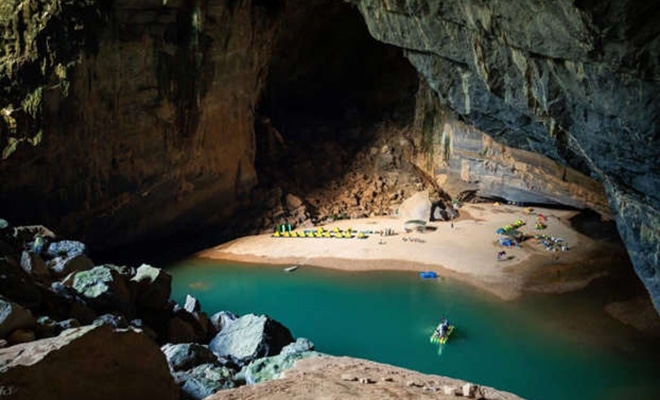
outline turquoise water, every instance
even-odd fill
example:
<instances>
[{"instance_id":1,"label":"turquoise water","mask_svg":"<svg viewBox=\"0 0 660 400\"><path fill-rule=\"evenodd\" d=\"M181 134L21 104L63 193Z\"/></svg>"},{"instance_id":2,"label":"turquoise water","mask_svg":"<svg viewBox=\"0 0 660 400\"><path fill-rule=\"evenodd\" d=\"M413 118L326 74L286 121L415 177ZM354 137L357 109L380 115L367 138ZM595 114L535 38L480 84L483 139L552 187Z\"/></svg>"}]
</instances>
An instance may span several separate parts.
<instances>
[{"instance_id":1,"label":"turquoise water","mask_svg":"<svg viewBox=\"0 0 660 400\"><path fill-rule=\"evenodd\" d=\"M281 268L234 264L190 258L169 268L173 276L173 298L182 303L188 293L198 298L207 313L228 310L239 314L264 313L284 323L294 335L310 338L321 352L364 358L430 373L460 378L513 392L528 399L547 400L579 398L588 399L652 398L659 386L660 373L657 369L658 352L649 345L626 345L630 332L615 321L600 320L571 322L571 312L589 306L577 296L544 296L513 302L503 302L470 287L446 280L422 281L416 274L399 272L378 272L350 273L302 267L295 273L283 273ZM429 344L428 337L442 315L448 316L458 328L439 356L437 345ZM591 340L581 331L591 328L608 330L607 341ZM619 342L625 346L611 346Z\"/></svg>"}]
</instances>

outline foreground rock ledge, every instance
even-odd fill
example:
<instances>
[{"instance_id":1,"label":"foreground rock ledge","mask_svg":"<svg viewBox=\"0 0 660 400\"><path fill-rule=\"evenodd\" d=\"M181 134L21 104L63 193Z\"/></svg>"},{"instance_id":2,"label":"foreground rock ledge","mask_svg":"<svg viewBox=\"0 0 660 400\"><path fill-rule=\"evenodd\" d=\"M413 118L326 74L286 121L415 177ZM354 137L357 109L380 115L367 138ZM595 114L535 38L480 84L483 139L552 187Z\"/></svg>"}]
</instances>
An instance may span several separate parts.
<instances>
[{"instance_id":1,"label":"foreground rock ledge","mask_svg":"<svg viewBox=\"0 0 660 400\"><path fill-rule=\"evenodd\" d=\"M0 350L0 386L2 399L22 400L57 399L75 400L80 399L113 400L147 399L174 400L179 399L179 392L169 372L165 358L155 343L148 339L146 335L134 330L116 331L108 326L87 326L68 330L57 336Z\"/></svg>"},{"instance_id":2,"label":"foreground rock ledge","mask_svg":"<svg viewBox=\"0 0 660 400\"><path fill-rule=\"evenodd\" d=\"M245 386L216 393L206 400L230 400L249 399L272 400L337 399L450 399L462 398L516 400L523 399L513 394L482 386L470 384L464 381L435 375L428 375L413 371L369 361L345 357L318 357L298 361L293 368L283 373L282 378L252 386Z\"/></svg>"}]
</instances>

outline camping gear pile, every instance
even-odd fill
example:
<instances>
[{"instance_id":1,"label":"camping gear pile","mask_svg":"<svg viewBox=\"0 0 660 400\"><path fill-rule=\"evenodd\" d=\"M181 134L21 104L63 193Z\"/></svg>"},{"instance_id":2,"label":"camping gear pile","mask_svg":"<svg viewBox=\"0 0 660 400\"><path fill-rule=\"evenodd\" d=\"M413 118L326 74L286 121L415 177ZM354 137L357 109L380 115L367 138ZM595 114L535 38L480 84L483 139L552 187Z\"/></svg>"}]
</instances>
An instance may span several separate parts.
<instances>
[{"instance_id":1,"label":"camping gear pile","mask_svg":"<svg viewBox=\"0 0 660 400\"><path fill-rule=\"evenodd\" d=\"M500 237L499 240L499 244L506 247L520 247L518 241L509 237Z\"/></svg>"},{"instance_id":2,"label":"camping gear pile","mask_svg":"<svg viewBox=\"0 0 660 400\"><path fill-rule=\"evenodd\" d=\"M547 219L544 214L539 214L538 213L537 218L535 225L535 229L540 230L547 228L546 221L547 223Z\"/></svg>"},{"instance_id":3,"label":"camping gear pile","mask_svg":"<svg viewBox=\"0 0 660 400\"><path fill-rule=\"evenodd\" d=\"M519 228L526 224L525 223L525 222L519 219L520 220L518 220L511 224L498 229L496 232L498 234L504 235L517 230Z\"/></svg>"},{"instance_id":4,"label":"camping gear pile","mask_svg":"<svg viewBox=\"0 0 660 400\"><path fill-rule=\"evenodd\" d=\"M534 235L534 241L535 243L543 245L547 251L561 251L563 252L568 251L568 243L564 239L560 238L553 237L546 235Z\"/></svg>"},{"instance_id":5,"label":"camping gear pile","mask_svg":"<svg viewBox=\"0 0 660 400\"><path fill-rule=\"evenodd\" d=\"M425 232L426 228L426 222L421 220L408 220L410 221L406 221L404 225L404 229L406 233L410 233L414 231L421 232Z\"/></svg>"},{"instance_id":6,"label":"camping gear pile","mask_svg":"<svg viewBox=\"0 0 660 400\"><path fill-rule=\"evenodd\" d=\"M404 237L401 239L405 242L410 242L419 243L423 243L427 242L423 239L419 238L410 238Z\"/></svg>"},{"instance_id":7,"label":"camping gear pile","mask_svg":"<svg viewBox=\"0 0 660 400\"><path fill-rule=\"evenodd\" d=\"M336 227L331 230L327 230L323 227L319 227L315 229L306 229L302 231L293 231L290 224L283 224L282 226L278 225L278 229L270 236L277 238L324 238L347 239L351 239L355 238L360 239L367 239L369 231L356 231L351 228L344 230ZM281 227L285 227L285 229L281 229Z\"/></svg>"},{"instance_id":8,"label":"camping gear pile","mask_svg":"<svg viewBox=\"0 0 660 400\"><path fill-rule=\"evenodd\" d=\"M521 220L518 220L513 223L500 228L495 232L498 234L503 236L498 239L500 245L507 247L514 247L518 248L520 247L519 243L525 239L525 235L517 229L525 225L525 222Z\"/></svg>"}]
</instances>

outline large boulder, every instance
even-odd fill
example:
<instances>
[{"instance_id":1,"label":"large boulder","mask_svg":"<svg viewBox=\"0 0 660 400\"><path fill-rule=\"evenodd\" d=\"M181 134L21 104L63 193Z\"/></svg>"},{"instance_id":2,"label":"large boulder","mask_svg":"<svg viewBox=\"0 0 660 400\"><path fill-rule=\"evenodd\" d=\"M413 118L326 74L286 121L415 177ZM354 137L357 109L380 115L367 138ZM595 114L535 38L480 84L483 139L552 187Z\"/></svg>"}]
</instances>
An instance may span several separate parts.
<instances>
[{"instance_id":1,"label":"large boulder","mask_svg":"<svg viewBox=\"0 0 660 400\"><path fill-rule=\"evenodd\" d=\"M161 351L165 354L168 363L172 371L183 371L191 369L202 364L217 363L217 357L211 352L207 346L195 343L182 343L180 344L166 344L161 347Z\"/></svg>"},{"instance_id":2,"label":"large boulder","mask_svg":"<svg viewBox=\"0 0 660 400\"><path fill-rule=\"evenodd\" d=\"M59 336L18 345L0 350L0 385L4 390L3 399L20 400L50 399L85 400L92 398L96 400L141 399L150 398L162 400L179 400L179 391L170 374L165 358L157 346L144 335L131 330L116 331L107 326L86 326L65 331Z\"/></svg>"},{"instance_id":3,"label":"large boulder","mask_svg":"<svg viewBox=\"0 0 660 400\"><path fill-rule=\"evenodd\" d=\"M166 305L171 293L171 284L172 276L163 270L143 263L137 270L131 281L137 283L137 297L136 302L138 306L157 310L161 309Z\"/></svg>"},{"instance_id":4,"label":"large boulder","mask_svg":"<svg viewBox=\"0 0 660 400\"><path fill-rule=\"evenodd\" d=\"M20 262L21 268L27 273L33 276L41 278L49 275L49 270L46 264L43 260L40 255L35 253L31 251L23 251Z\"/></svg>"},{"instance_id":5,"label":"large boulder","mask_svg":"<svg viewBox=\"0 0 660 400\"><path fill-rule=\"evenodd\" d=\"M45 253L51 257L56 257L65 256L68 258L74 257L80 255L86 254L86 245L81 242L69 240L60 240L62 241L53 242L49 245Z\"/></svg>"},{"instance_id":6,"label":"large boulder","mask_svg":"<svg viewBox=\"0 0 660 400\"><path fill-rule=\"evenodd\" d=\"M280 323L264 315L249 314L230 322L216 335L209 345L210 349L217 355L223 357L230 357L240 364L244 364L258 358L279 354L282 348L293 341L290 331Z\"/></svg>"},{"instance_id":7,"label":"large boulder","mask_svg":"<svg viewBox=\"0 0 660 400\"><path fill-rule=\"evenodd\" d=\"M18 304L9 301L3 298L0 298L0 339L5 338L14 331L18 329L33 329L36 325L36 321L31 312Z\"/></svg>"},{"instance_id":8,"label":"large boulder","mask_svg":"<svg viewBox=\"0 0 660 400\"><path fill-rule=\"evenodd\" d=\"M398 213L399 217L405 220L413 220L430 221L431 213L432 204L429 198L429 191L422 191L416 193L404 201L398 209Z\"/></svg>"},{"instance_id":9,"label":"large boulder","mask_svg":"<svg viewBox=\"0 0 660 400\"><path fill-rule=\"evenodd\" d=\"M184 399L197 400L202 400L221 390L233 388L238 386L233 377L233 371L228 368L223 366L218 366L210 363L197 366L190 370L183 372L175 373L175 379L181 386L182 393Z\"/></svg>"},{"instance_id":10,"label":"large boulder","mask_svg":"<svg viewBox=\"0 0 660 400\"><path fill-rule=\"evenodd\" d=\"M107 266L97 266L89 270L77 272L67 277L63 283L72 288L79 294L89 301L89 303L98 309L117 310L123 310L130 304L130 292L123 277L114 269Z\"/></svg>"},{"instance_id":11,"label":"large boulder","mask_svg":"<svg viewBox=\"0 0 660 400\"><path fill-rule=\"evenodd\" d=\"M261 358L254 361L242 369L241 374L244 378L247 384L251 385L279 378L281 373L293 366L295 362L301 359L321 356L324 354L312 351L283 354L270 357Z\"/></svg>"},{"instance_id":12,"label":"large boulder","mask_svg":"<svg viewBox=\"0 0 660 400\"><path fill-rule=\"evenodd\" d=\"M79 271L85 271L94 267L93 261L86 256L87 255L80 255L56 257L49 261L48 264L50 271L57 276L65 276L71 273Z\"/></svg>"},{"instance_id":13,"label":"large boulder","mask_svg":"<svg viewBox=\"0 0 660 400\"><path fill-rule=\"evenodd\" d=\"M239 318L236 314L228 311L220 311L210 317L210 321L213 326L217 332L219 332L232 321L233 321Z\"/></svg>"},{"instance_id":14,"label":"large boulder","mask_svg":"<svg viewBox=\"0 0 660 400\"><path fill-rule=\"evenodd\" d=\"M174 344L193 342L197 340L198 338L196 334L195 329L191 323L177 316L175 316L168 321L167 326L166 341Z\"/></svg>"}]
</instances>

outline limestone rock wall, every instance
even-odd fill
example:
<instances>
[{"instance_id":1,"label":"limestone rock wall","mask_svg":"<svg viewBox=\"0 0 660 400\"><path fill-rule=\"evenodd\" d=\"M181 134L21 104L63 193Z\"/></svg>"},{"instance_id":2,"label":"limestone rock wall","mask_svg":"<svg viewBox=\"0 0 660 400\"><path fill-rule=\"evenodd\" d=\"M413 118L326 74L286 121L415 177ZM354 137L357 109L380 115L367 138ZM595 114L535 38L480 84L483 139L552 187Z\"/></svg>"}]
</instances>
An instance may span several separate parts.
<instances>
[{"instance_id":1,"label":"limestone rock wall","mask_svg":"<svg viewBox=\"0 0 660 400\"><path fill-rule=\"evenodd\" d=\"M479 130L456 119L440 105L437 98L427 85L422 84L417 96L416 113L410 136L417 150L412 156L413 162L452 197L459 197L464 191L475 191L477 195L484 197L494 197L521 203L537 203L596 210L603 218L611 219L612 215L606 194L602 184L574 169L538 153L503 145Z\"/></svg>"},{"instance_id":2,"label":"limestone rock wall","mask_svg":"<svg viewBox=\"0 0 660 400\"><path fill-rule=\"evenodd\" d=\"M656 305L660 310L660 251L659 198L660 114L660 27L655 23L660 13L656 3L633 0L620 1L528 0L521 1L439 0L353 0L362 14L372 35L379 40L406 49L408 57L438 95L442 103L453 110L466 122L475 126L502 144L543 154L595 176L604 183L622 235L638 274L649 290Z\"/></svg>"},{"instance_id":3,"label":"limestone rock wall","mask_svg":"<svg viewBox=\"0 0 660 400\"><path fill-rule=\"evenodd\" d=\"M243 197L256 183L253 111L261 89L277 24L277 7L263 2L124 0L91 3L93 19L68 11L69 0L41 0L37 2L12 2L14 17L2 22L18 27L18 33L3 55L3 78L19 79L15 71L33 67L20 61L25 54L44 64L43 78L25 82L39 91L38 118L28 118L20 107L22 92L15 90L4 97L2 106L12 111L13 123L3 122L3 145L11 136L22 140L13 153L0 162L0 206L14 222L44 221L63 233L105 246L129 241L146 234L164 234L226 217L243 202ZM55 49L63 48L76 29L87 32L87 40L71 41L71 52L57 59ZM45 10L34 5L47 5L52 18L20 33L20 28ZM38 147L29 146L25 138L36 137L35 126L41 129ZM24 43L33 43L34 51L26 50ZM65 75L66 85L59 84L61 75Z\"/></svg>"}]
</instances>

